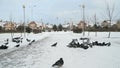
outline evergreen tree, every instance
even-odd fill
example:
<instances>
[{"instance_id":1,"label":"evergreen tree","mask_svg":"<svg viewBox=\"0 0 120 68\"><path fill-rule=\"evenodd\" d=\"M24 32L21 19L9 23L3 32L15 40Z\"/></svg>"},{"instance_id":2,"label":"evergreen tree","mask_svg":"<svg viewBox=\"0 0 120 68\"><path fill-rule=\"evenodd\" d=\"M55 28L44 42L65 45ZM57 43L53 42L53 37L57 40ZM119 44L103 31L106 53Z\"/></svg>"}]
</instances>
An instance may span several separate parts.
<instances>
[{"instance_id":1,"label":"evergreen tree","mask_svg":"<svg viewBox=\"0 0 120 68\"><path fill-rule=\"evenodd\" d=\"M24 30L24 26L21 25L17 27L18 32L19 31L23 31Z\"/></svg>"},{"instance_id":2,"label":"evergreen tree","mask_svg":"<svg viewBox=\"0 0 120 68\"><path fill-rule=\"evenodd\" d=\"M99 28L98 27L97 24L94 24L93 27L95 29Z\"/></svg>"},{"instance_id":3,"label":"evergreen tree","mask_svg":"<svg viewBox=\"0 0 120 68\"><path fill-rule=\"evenodd\" d=\"M2 30L2 26L0 26L0 30Z\"/></svg>"},{"instance_id":4,"label":"evergreen tree","mask_svg":"<svg viewBox=\"0 0 120 68\"><path fill-rule=\"evenodd\" d=\"M29 33L33 30L32 29L28 27L26 27L26 32Z\"/></svg>"},{"instance_id":5,"label":"evergreen tree","mask_svg":"<svg viewBox=\"0 0 120 68\"><path fill-rule=\"evenodd\" d=\"M58 30L60 31L64 30L63 29L62 25L60 24L59 23Z\"/></svg>"},{"instance_id":6,"label":"evergreen tree","mask_svg":"<svg viewBox=\"0 0 120 68\"><path fill-rule=\"evenodd\" d=\"M53 30L56 31L57 31L57 26L55 25L53 25Z\"/></svg>"}]
</instances>

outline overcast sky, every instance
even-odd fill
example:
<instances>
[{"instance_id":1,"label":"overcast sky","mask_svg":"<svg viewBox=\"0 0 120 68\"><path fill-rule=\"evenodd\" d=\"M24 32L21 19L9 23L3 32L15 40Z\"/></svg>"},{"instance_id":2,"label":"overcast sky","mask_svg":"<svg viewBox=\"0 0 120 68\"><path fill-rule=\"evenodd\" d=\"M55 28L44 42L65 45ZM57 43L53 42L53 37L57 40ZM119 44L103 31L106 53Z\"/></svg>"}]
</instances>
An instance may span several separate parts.
<instances>
[{"instance_id":1,"label":"overcast sky","mask_svg":"<svg viewBox=\"0 0 120 68\"><path fill-rule=\"evenodd\" d=\"M25 5L26 22L27 21L31 21L33 20L39 22L40 22L42 18L43 22L48 23L65 23L63 22L67 21L65 22L72 21L76 23L78 23L82 18L82 8L79 6L83 4L85 5L85 15L86 19L89 19L93 17L95 13L96 13L96 14L98 18L98 20L101 20L106 18L105 14L104 16L106 5L106 3L109 3L111 5L115 4L115 9L117 10L116 15L119 10L120 10L119 6L120 2L120 0L0 0L0 19L5 20L10 20L11 17L12 19L13 20L18 22L23 21L23 10L22 6Z\"/></svg>"}]
</instances>

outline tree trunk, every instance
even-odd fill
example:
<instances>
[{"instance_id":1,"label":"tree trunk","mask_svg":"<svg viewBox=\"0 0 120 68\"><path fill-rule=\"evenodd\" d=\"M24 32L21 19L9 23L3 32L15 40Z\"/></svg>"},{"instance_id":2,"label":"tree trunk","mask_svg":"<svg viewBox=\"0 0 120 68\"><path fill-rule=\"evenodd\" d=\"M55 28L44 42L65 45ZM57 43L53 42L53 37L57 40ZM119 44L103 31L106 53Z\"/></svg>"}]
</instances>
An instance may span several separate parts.
<instances>
[{"instance_id":1,"label":"tree trunk","mask_svg":"<svg viewBox=\"0 0 120 68\"><path fill-rule=\"evenodd\" d=\"M111 32L109 30L108 38L110 38Z\"/></svg>"}]
</instances>

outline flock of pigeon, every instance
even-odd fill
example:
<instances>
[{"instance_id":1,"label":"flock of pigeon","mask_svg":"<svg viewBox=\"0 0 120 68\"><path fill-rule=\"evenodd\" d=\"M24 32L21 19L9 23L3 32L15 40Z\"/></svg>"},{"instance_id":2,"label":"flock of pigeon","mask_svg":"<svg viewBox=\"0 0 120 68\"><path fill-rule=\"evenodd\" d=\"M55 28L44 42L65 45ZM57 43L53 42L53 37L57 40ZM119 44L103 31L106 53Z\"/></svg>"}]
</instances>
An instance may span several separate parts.
<instances>
[{"instance_id":1,"label":"flock of pigeon","mask_svg":"<svg viewBox=\"0 0 120 68\"><path fill-rule=\"evenodd\" d=\"M79 42L78 40L79 39L73 39L67 46L71 48L81 48L85 49L92 48L94 46L110 46L112 44L110 42L106 43L107 42L103 42L101 43L97 41L90 43L90 39L88 38L80 38L79 40L82 40L82 43ZM85 40L86 40L86 41L85 42Z\"/></svg>"},{"instance_id":2,"label":"flock of pigeon","mask_svg":"<svg viewBox=\"0 0 120 68\"><path fill-rule=\"evenodd\" d=\"M112 44L109 42L107 43L103 42L101 43L97 41L90 43L90 39L88 38L80 38L79 40L82 40L82 43L79 43L78 40L79 39L74 39L66 46L68 47L72 48L70 47L75 48L81 48L85 49L92 48L94 46L110 46ZM52 67L56 68L60 68L64 63L63 58L61 58L53 64ZM55 43L51 45L51 47L55 47L57 44L57 42L55 42ZM86 41L85 42L85 40L86 40Z\"/></svg>"},{"instance_id":3,"label":"flock of pigeon","mask_svg":"<svg viewBox=\"0 0 120 68\"><path fill-rule=\"evenodd\" d=\"M16 43L15 47L19 47L21 45L19 44L23 42L23 38L19 37L16 37L12 39L12 42ZM8 49L9 46L8 45L10 42L8 38L6 41L5 39L5 41L0 47L0 49ZM27 42L29 42L28 46L29 45L30 45L34 42L36 41L34 40L26 39Z\"/></svg>"}]
</instances>

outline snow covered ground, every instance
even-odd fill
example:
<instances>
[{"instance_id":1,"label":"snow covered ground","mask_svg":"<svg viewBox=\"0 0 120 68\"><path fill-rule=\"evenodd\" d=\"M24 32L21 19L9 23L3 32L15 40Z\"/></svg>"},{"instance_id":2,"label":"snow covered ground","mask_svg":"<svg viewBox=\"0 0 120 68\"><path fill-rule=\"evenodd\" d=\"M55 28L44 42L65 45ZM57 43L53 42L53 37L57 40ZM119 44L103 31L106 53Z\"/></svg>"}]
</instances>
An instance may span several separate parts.
<instances>
[{"instance_id":1,"label":"snow covered ground","mask_svg":"<svg viewBox=\"0 0 120 68\"><path fill-rule=\"evenodd\" d=\"M43 33L45 32L37 34L30 33L25 35L27 36L25 38L23 35L22 33L22 37L23 38L22 41L22 43L20 43L20 47L23 47L27 45L33 40L38 41L43 39L49 36L49 33L47 32ZM0 50L0 55L14 50L19 48L14 47L18 44L16 42L12 42L11 35L12 34L6 33L2 34L0 34L0 40L1 38L0 43L0 47L2 44L3 46L6 41L6 39L9 39L9 41L8 45L5 45L9 47L7 48L9 49L5 50L0 49L1 51ZM20 33L14 33L13 37L15 38L16 37L20 37L21 35ZM32 40L29 42L27 40L26 39Z\"/></svg>"},{"instance_id":2,"label":"snow covered ground","mask_svg":"<svg viewBox=\"0 0 120 68\"><path fill-rule=\"evenodd\" d=\"M82 37L82 34L78 34L70 32L51 32L49 33L47 32L40 34L32 34L29 36L28 37L33 39L37 39L37 41L31 45L29 45L21 47L15 49L13 48L5 50L0 50L0 68L51 68L52 64L56 62L58 59L62 57L65 63L64 64L62 67L63 68L120 68L120 53L119 55L120 47L120 41L119 43L120 37L120 32L112 32L111 34L111 38L107 38L108 33L106 32L98 32L98 36L96 38L94 32L91 32L89 36L88 35L86 31L86 37L89 37L91 42L96 40L100 42L104 42L103 41L107 42L111 42L111 46L110 47L104 46L103 47L95 46L86 50L79 48L68 48L67 46L72 40L73 39L77 38L78 39ZM11 35L9 34L0 34L0 39L2 39L0 42L6 38L4 37L8 37ZM57 46L56 47L52 47L50 46L56 42L58 42Z\"/></svg>"}]
</instances>

